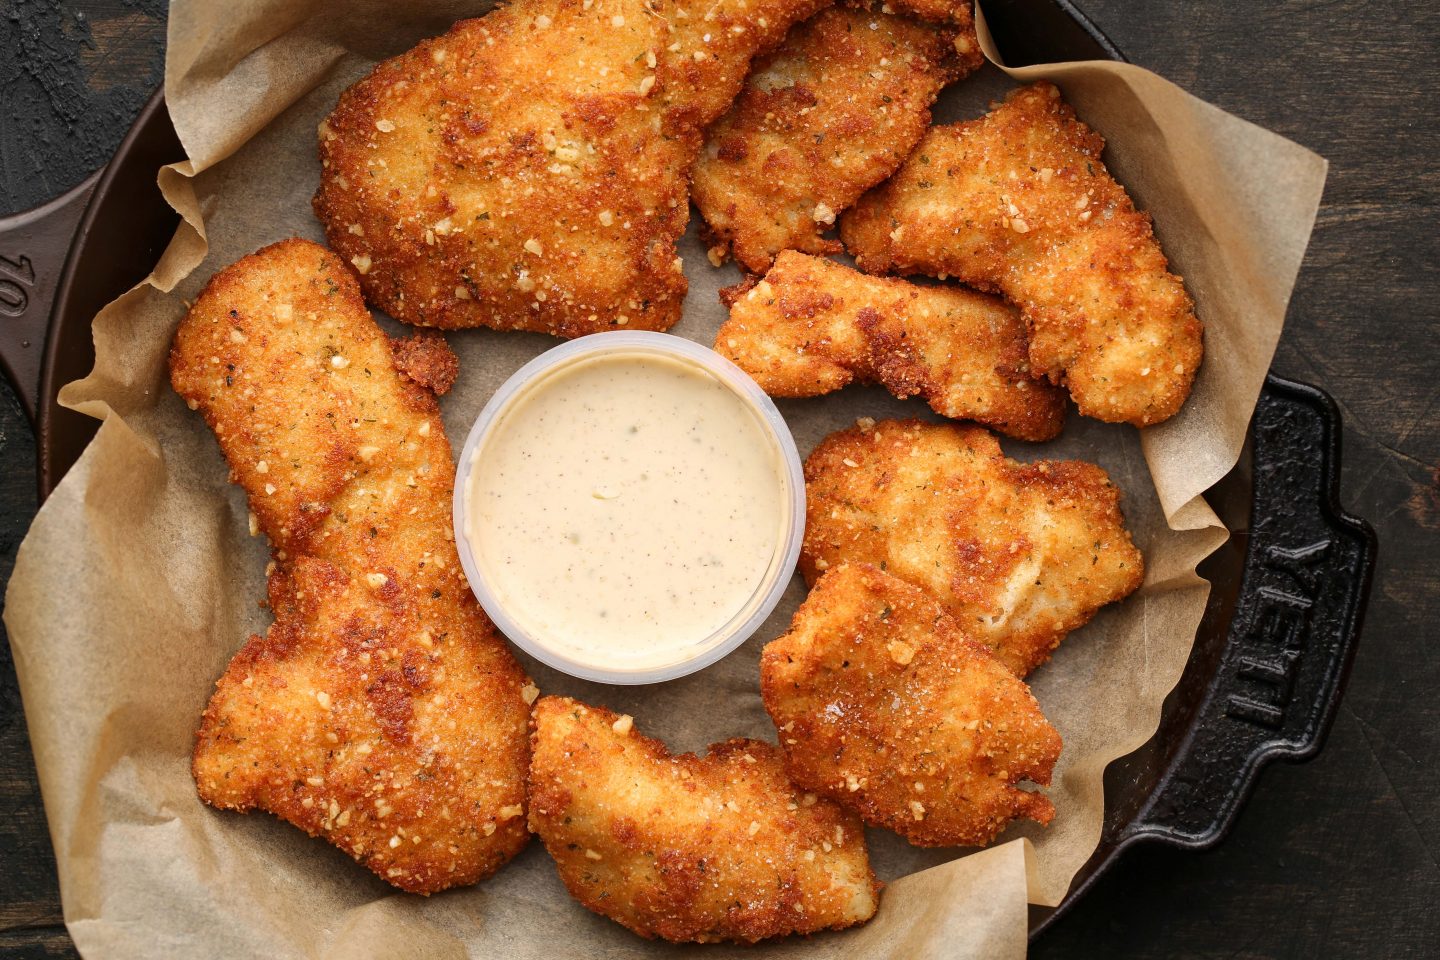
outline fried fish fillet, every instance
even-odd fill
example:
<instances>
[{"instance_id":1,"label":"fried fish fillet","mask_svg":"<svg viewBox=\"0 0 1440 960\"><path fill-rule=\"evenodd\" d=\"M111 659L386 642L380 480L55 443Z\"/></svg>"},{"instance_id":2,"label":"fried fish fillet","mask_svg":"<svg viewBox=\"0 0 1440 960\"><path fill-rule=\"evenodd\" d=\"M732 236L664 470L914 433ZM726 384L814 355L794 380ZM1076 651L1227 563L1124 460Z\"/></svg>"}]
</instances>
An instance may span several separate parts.
<instances>
[{"instance_id":1,"label":"fried fish fillet","mask_svg":"<svg viewBox=\"0 0 1440 960\"><path fill-rule=\"evenodd\" d=\"M1101 161L1103 138L1079 121L1051 83L1040 83L1018 90L980 120L932 128L893 178L860 200L843 218L840 231L846 247L866 271L945 274L1002 294L1019 306L1031 330L1029 354L1033 370L1067 386L1083 415L1145 427L1173 417L1188 396L1202 357L1202 327L1180 278L1170 273L1147 214L1140 212Z\"/></svg>"},{"instance_id":2,"label":"fried fish fillet","mask_svg":"<svg viewBox=\"0 0 1440 960\"><path fill-rule=\"evenodd\" d=\"M750 374L769 395L783 397L813 397L839 389L854 380L878 382L899 398L920 395L942 416L976 420L1011 436L1029 440L1051 440L1064 426L1064 392L1044 381L1030 378L1025 327L1017 312L999 298L956 287L919 286L902 280L871 277L827 259L786 250L779 255L764 280L730 297L730 317L717 333L715 349Z\"/></svg>"},{"instance_id":3,"label":"fried fish fillet","mask_svg":"<svg viewBox=\"0 0 1440 960\"><path fill-rule=\"evenodd\" d=\"M927 591L953 617L962 631L987 645L1012 672L1022 677L1046 660L1066 634L1088 622L1099 608L1127 596L1141 585L1144 562L1126 530L1119 506L1120 493L1099 466L1079 461L1014 462L1004 456L995 437L983 428L889 420L872 424L866 421L827 437L806 460L807 522L800 566L807 583L813 584L826 569L848 562L868 562Z\"/></svg>"},{"instance_id":4,"label":"fried fish fillet","mask_svg":"<svg viewBox=\"0 0 1440 960\"><path fill-rule=\"evenodd\" d=\"M686 285L675 245L688 220L687 181L705 127L723 112L738 91L753 56L780 43L789 27L827 4L822 0L515 0L382 64L346 91L318 132L322 172L314 207L334 248L359 271L367 300L407 323L444 328L485 327L539 331L570 337L617 327L663 330L677 322Z\"/></svg>"},{"instance_id":5,"label":"fried fish fillet","mask_svg":"<svg viewBox=\"0 0 1440 960\"><path fill-rule=\"evenodd\" d=\"M879 886L870 870L861 822L829 801L799 791L786 779L778 749L761 741L735 739L712 745L707 756L671 755L663 744L634 731L632 719L567 698L545 697L535 705L530 790L530 824L557 863L562 881L579 903L645 937L681 942L754 941L781 935L848 927L866 921L875 913Z\"/></svg>"},{"instance_id":6,"label":"fried fish fillet","mask_svg":"<svg viewBox=\"0 0 1440 960\"><path fill-rule=\"evenodd\" d=\"M920 847L989 844L1012 819L1024 817L1048 824L1055 812L1048 798L1016 786L1022 779L1048 786L1062 742L1027 689L985 646L967 637L935 601L918 588L866 564L844 564L823 575L795 615L790 632L764 647L760 679L766 708L778 728L787 773L796 784L824 795L857 812L870 825L889 828Z\"/></svg>"},{"instance_id":7,"label":"fried fish fillet","mask_svg":"<svg viewBox=\"0 0 1440 960\"><path fill-rule=\"evenodd\" d=\"M173 387L210 425L253 510L252 532L263 530L274 548L267 589L275 620L266 634L249 637L219 680L199 729L192 767L201 798L218 808L264 809L335 845L402 890L425 893L479 881L525 846L524 781L528 760L528 703L537 693L478 606L461 571L451 534L452 459L433 392L444 392L455 378L456 360L438 335L389 342L367 312L354 278L333 253L314 243L292 239L267 247L215 275L180 325L169 357Z\"/></svg>"},{"instance_id":8,"label":"fried fish fillet","mask_svg":"<svg viewBox=\"0 0 1440 960\"><path fill-rule=\"evenodd\" d=\"M894 172L929 126L931 105L944 85L976 69L982 61L968 4L956 4L956 21L942 27L883 12L841 7L827 9L792 30L780 47L757 61L735 105L707 131L706 144L693 168L692 199L709 225L712 261L719 263L729 249L749 271L764 272L780 250L793 249L816 254L840 251L839 242L821 237L834 223L836 215Z\"/></svg>"}]
</instances>

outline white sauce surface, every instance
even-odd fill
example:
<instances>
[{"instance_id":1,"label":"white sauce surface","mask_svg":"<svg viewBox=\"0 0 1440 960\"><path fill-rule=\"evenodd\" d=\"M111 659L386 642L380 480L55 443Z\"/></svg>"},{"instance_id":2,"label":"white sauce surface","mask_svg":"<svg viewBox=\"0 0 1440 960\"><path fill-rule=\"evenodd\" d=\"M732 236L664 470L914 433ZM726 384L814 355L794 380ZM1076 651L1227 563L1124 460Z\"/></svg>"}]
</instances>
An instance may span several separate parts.
<instances>
[{"instance_id":1,"label":"white sauce surface","mask_svg":"<svg viewBox=\"0 0 1440 960\"><path fill-rule=\"evenodd\" d=\"M477 450L467 486L466 534L481 572L511 617L553 650L588 665L632 670L679 662L749 606L780 551L789 505L781 455L759 414L737 393L696 364L651 353L626 351L578 360L555 368L516 394Z\"/></svg>"}]
</instances>

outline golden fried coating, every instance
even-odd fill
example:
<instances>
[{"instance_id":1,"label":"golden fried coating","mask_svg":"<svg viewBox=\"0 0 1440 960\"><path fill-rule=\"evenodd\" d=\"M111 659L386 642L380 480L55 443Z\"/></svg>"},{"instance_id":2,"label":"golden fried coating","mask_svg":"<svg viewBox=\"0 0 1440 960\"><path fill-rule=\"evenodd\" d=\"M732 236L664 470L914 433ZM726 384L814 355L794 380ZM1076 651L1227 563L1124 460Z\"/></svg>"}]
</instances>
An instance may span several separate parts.
<instances>
[{"instance_id":1,"label":"golden fried coating","mask_svg":"<svg viewBox=\"0 0 1440 960\"><path fill-rule=\"evenodd\" d=\"M797 785L818 792L859 813L867 824L889 828L919 846L987 845L1013 818L1026 817L1048 825L1055 811L1047 797L1014 786L1023 779L1047 786L1061 747L1061 737L1045 719L1027 687L979 643L968 638L934 600L919 589L866 564L844 564L823 575L795 615L790 632L765 647L760 665L765 706L778 728L787 773Z\"/></svg>"},{"instance_id":2,"label":"golden fried coating","mask_svg":"<svg viewBox=\"0 0 1440 960\"><path fill-rule=\"evenodd\" d=\"M336 845L398 888L423 894L474 882L491 874L523 847L528 703L537 693L476 603L460 568L451 533L452 460L434 396L417 381L449 386L456 360L437 335L392 344L365 309L356 281L334 254L313 242L290 240L267 247L215 275L178 328L170 358L173 387L210 425L253 510L252 532L263 529L274 547L267 588L275 620L265 636L252 636L230 662L201 720L192 768L201 798L218 808L267 810Z\"/></svg>"},{"instance_id":3,"label":"golden fried coating","mask_svg":"<svg viewBox=\"0 0 1440 960\"><path fill-rule=\"evenodd\" d=\"M822 237L842 211L895 171L930 124L930 106L944 85L976 69L982 62L967 4L960 4L963 23L941 27L882 12L837 7L825 10L792 30L779 49L757 60L743 91L730 110L707 131L706 144L693 168L692 198L710 228L712 261L719 263L729 249L749 271L764 272L780 250L793 249L818 254L840 251L840 243Z\"/></svg>"},{"instance_id":4,"label":"golden fried coating","mask_svg":"<svg viewBox=\"0 0 1440 960\"><path fill-rule=\"evenodd\" d=\"M956 287L920 286L899 280L867 276L831 260L785 250L762 281L731 296L730 317L717 333L715 349L746 371L771 396L808 398L837 390L854 380L878 382L899 398L920 395L942 416L976 420L1011 436L1029 440L1049 440L1061 432L1065 409L1064 392L1044 381L1030 379L1025 327L1017 312L999 298Z\"/></svg>"},{"instance_id":5,"label":"golden fried coating","mask_svg":"<svg viewBox=\"0 0 1440 960\"><path fill-rule=\"evenodd\" d=\"M536 704L530 777L530 824L557 863L562 880L579 903L645 937L681 942L754 941L782 935L848 927L866 921L875 913L879 886L870 870L861 822L829 801L799 791L786 779L778 749L761 741L735 739L713 745L706 757L670 754L663 744L634 731L632 719L567 698L545 697Z\"/></svg>"},{"instance_id":6,"label":"golden fried coating","mask_svg":"<svg viewBox=\"0 0 1440 960\"><path fill-rule=\"evenodd\" d=\"M995 437L981 427L890 420L872 424L866 421L828 436L806 460L807 522L800 566L807 583L813 584L825 569L847 562L868 562L929 592L966 634L986 644L1010 670L1022 677L1046 660L1066 634L1088 622L1099 608L1133 593L1143 579L1143 561L1124 526L1117 491L1102 468L1081 461L1043 461L1026 464L1006 459Z\"/></svg>"},{"instance_id":7,"label":"golden fried coating","mask_svg":"<svg viewBox=\"0 0 1440 960\"><path fill-rule=\"evenodd\" d=\"M1202 328L1180 279L1170 273L1147 214L1140 212L1101 162L1102 138L1078 120L1052 84L1040 83L1017 91L982 119L931 129L893 178L860 200L841 221L841 238L864 270L945 274L1002 294L1020 307L1031 331L1029 354L1034 371L1067 386L1083 415L1145 427L1175 415L1188 395L1202 356Z\"/></svg>"},{"instance_id":8,"label":"golden fried coating","mask_svg":"<svg viewBox=\"0 0 1440 960\"><path fill-rule=\"evenodd\" d=\"M688 219L687 180L705 126L722 113L739 90L752 56L779 43L789 26L827 4L820 0L515 0L386 62L346 91L320 130L321 182L313 204L333 247L359 271L368 301L407 323L446 328L482 326L540 331L570 337L617 327L663 330L677 322L686 285L675 245Z\"/></svg>"}]
</instances>

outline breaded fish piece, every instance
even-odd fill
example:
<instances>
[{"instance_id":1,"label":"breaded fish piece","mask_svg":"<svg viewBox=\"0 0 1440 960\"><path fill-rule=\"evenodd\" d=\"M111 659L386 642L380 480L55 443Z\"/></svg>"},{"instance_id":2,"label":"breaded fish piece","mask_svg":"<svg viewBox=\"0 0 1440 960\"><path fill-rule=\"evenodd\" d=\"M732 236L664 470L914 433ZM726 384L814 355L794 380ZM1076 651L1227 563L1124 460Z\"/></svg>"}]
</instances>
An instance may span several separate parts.
<instances>
[{"instance_id":1,"label":"breaded fish piece","mask_svg":"<svg viewBox=\"0 0 1440 960\"><path fill-rule=\"evenodd\" d=\"M770 396L813 397L837 390L855 380L880 383L897 397L922 396L941 416L976 420L1011 436L1029 440L1049 440L1061 432L1065 411L1064 392L1047 382L1030 378L1025 327L1017 311L999 298L952 286L920 286L900 280L867 276L831 260L785 250L761 282L730 295L730 317L717 333L715 349L747 372Z\"/></svg>"},{"instance_id":2,"label":"breaded fish piece","mask_svg":"<svg viewBox=\"0 0 1440 960\"><path fill-rule=\"evenodd\" d=\"M1174 416L1188 396L1202 357L1202 327L1180 278L1170 273L1147 214L1140 212L1101 161L1103 138L1079 121L1051 83L1040 83L1018 90L980 120L932 128L894 177L859 201L842 219L840 236L863 270L952 276L1003 295L1019 306L1031 330L1029 354L1034 371L1066 386L1083 415L1146 427Z\"/></svg>"},{"instance_id":3,"label":"breaded fish piece","mask_svg":"<svg viewBox=\"0 0 1440 960\"><path fill-rule=\"evenodd\" d=\"M173 387L214 431L235 480L249 494L253 533L263 530L273 547L267 590L275 621L266 634L249 637L221 677L200 723L192 770L203 801L240 812L260 807L330 842L400 889L427 894L487 878L526 844L524 779L528 762L528 704L538 694L473 598L452 542L450 509L454 467L434 395L454 382L456 358L436 334L392 343L371 319L354 278L333 253L309 241L289 239L244 258L213 277L179 327L169 358Z\"/></svg>"},{"instance_id":4,"label":"breaded fish piece","mask_svg":"<svg viewBox=\"0 0 1440 960\"><path fill-rule=\"evenodd\" d=\"M836 215L896 170L930 124L930 107L944 85L975 70L982 61L968 4L957 4L958 23L939 26L879 11L833 7L792 29L779 49L757 60L742 92L729 111L707 130L705 147L694 165L691 196L710 228L712 262L720 263L729 250L749 271L764 272L781 250L792 249L818 254L840 251L840 244L821 235L834 225Z\"/></svg>"},{"instance_id":5,"label":"breaded fish piece","mask_svg":"<svg viewBox=\"0 0 1440 960\"><path fill-rule=\"evenodd\" d=\"M1013 462L1004 456L995 437L982 428L891 419L831 433L806 460L807 522L800 566L807 583L813 584L826 569L848 562L866 562L928 591L966 634L987 645L1012 672L1023 677L1048 658L1066 634L1088 622L1100 607L1130 595L1143 580L1143 560L1126 530L1119 506L1120 493L1100 466L1078 461Z\"/></svg>"},{"instance_id":6,"label":"breaded fish piece","mask_svg":"<svg viewBox=\"0 0 1440 960\"><path fill-rule=\"evenodd\" d=\"M663 331L678 320L686 284L675 245L688 219L687 180L705 129L735 98L754 54L779 44L790 26L827 4L820 0L516 0L386 62L346 91L318 132L322 179L313 204L333 247L359 271L367 300L407 323L444 328L485 327L539 331L569 337L619 327Z\"/></svg>"},{"instance_id":7,"label":"breaded fish piece","mask_svg":"<svg viewBox=\"0 0 1440 960\"><path fill-rule=\"evenodd\" d=\"M662 743L639 734L630 717L561 697L545 697L535 705L530 790L530 824L557 863L562 881L579 903L645 937L679 942L754 941L776 936L848 927L868 920L876 910L879 886L870 870L861 822L830 802L796 789L785 776L779 750L764 742L736 738L711 746L707 756L671 755Z\"/></svg>"},{"instance_id":8,"label":"breaded fish piece","mask_svg":"<svg viewBox=\"0 0 1440 960\"><path fill-rule=\"evenodd\" d=\"M797 785L825 795L859 814L867 824L889 828L918 846L986 845L1014 818L1029 818L1048 825L1055 811L1048 798L1015 786L1024 779L1047 786L1062 743L1026 687L981 644L967 637L935 601L918 588L866 564L844 564L823 575L795 615L789 632L766 646L761 657L761 685L766 708L778 728L787 773Z\"/></svg>"}]
</instances>

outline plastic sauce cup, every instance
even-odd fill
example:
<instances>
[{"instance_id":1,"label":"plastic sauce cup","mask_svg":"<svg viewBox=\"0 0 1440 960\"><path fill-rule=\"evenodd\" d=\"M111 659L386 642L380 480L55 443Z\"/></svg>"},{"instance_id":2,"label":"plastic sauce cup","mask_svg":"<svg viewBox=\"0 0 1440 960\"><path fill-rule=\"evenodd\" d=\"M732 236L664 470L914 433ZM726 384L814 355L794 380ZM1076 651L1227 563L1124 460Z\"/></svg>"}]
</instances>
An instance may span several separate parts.
<instances>
[{"instance_id":1,"label":"plastic sauce cup","mask_svg":"<svg viewBox=\"0 0 1440 960\"><path fill-rule=\"evenodd\" d=\"M557 346L524 365L496 391L471 428L457 464L453 502L455 540L462 565L475 596L502 633L539 661L578 678L616 684L643 684L673 679L698 671L732 652L756 631L778 603L794 571L804 534L805 494L801 461L792 436L777 408L748 375L714 351L675 335L639 331L598 333ZM529 627L508 608L495 580L487 574L469 540L467 518L473 469L487 442L504 425L506 416L532 388L567 365L600 358L646 355L691 364L714 377L752 410L779 457L781 527L774 551L753 595L721 626L673 660L639 667L579 660L541 632Z\"/></svg>"}]
</instances>

